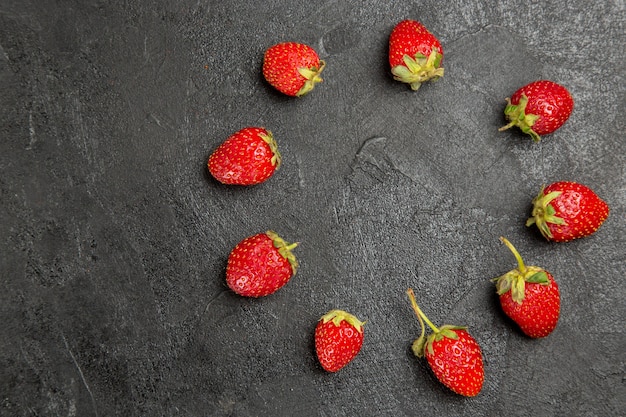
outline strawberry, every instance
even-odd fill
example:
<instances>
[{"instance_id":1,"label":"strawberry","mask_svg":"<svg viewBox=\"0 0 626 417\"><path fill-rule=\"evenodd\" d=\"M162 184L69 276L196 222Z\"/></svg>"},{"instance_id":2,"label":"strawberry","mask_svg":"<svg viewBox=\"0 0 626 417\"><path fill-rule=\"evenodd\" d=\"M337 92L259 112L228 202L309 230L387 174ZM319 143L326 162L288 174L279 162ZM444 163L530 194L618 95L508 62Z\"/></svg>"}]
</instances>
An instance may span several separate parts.
<instances>
[{"instance_id":1,"label":"strawberry","mask_svg":"<svg viewBox=\"0 0 626 417\"><path fill-rule=\"evenodd\" d=\"M264 56L263 65L263 74L268 83L281 92L289 96L300 97L310 92L316 84L322 81L320 75L325 66L325 62L321 60L315 50L309 46L304 44L292 42L286 42L277 44L267 49Z\"/></svg>"},{"instance_id":2,"label":"strawberry","mask_svg":"<svg viewBox=\"0 0 626 417\"><path fill-rule=\"evenodd\" d=\"M412 346L413 353L418 357L425 357L431 369L438 380L454 392L463 396L472 397L478 395L481 390L484 380L484 368L481 350L479 345L473 337L467 332L466 327L447 325L437 328L423 313L416 302L413 290L409 289L407 293L421 326L421 336L415 340ZM426 338L424 321L434 332Z\"/></svg>"},{"instance_id":3,"label":"strawberry","mask_svg":"<svg viewBox=\"0 0 626 417\"><path fill-rule=\"evenodd\" d=\"M433 34L429 32L423 24L414 20L404 20L397 24L391 32L389 40L389 63L395 80L409 84L412 90L418 90L422 83L429 80L436 80L444 75L444 69L440 67L443 56L443 50L439 41Z\"/></svg>"},{"instance_id":4,"label":"strawberry","mask_svg":"<svg viewBox=\"0 0 626 417\"><path fill-rule=\"evenodd\" d=\"M518 268L510 271L494 280L502 309L506 315L514 321L526 335L532 338L540 338L549 335L556 327L560 312L560 294L558 286L551 274L542 268L535 266L526 266L517 250L506 238L500 237L501 241L511 250L518 263Z\"/></svg>"},{"instance_id":5,"label":"strawberry","mask_svg":"<svg viewBox=\"0 0 626 417\"><path fill-rule=\"evenodd\" d=\"M543 236L550 241L563 242L588 236L594 233L608 217L609 208L606 202L601 199L589 188L576 182L560 181L551 184L543 188L533 200L532 216L527 220L526 225L536 224Z\"/></svg>"},{"instance_id":6,"label":"strawberry","mask_svg":"<svg viewBox=\"0 0 626 417\"><path fill-rule=\"evenodd\" d=\"M254 235L244 239L231 251L228 259L226 271L226 280L229 287L239 295L250 297L262 297L273 293L282 287L296 274L298 263L291 251L298 243L289 244L272 231Z\"/></svg>"},{"instance_id":7,"label":"strawberry","mask_svg":"<svg viewBox=\"0 0 626 417\"><path fill-rule=\"evenodd\" d=\"M517 125L525 133L530 135L536 143L543 135L551 133L561 127L571 115L574 104L573 98L565 87L554 82L546 80L540 80L528 84L517 90L510 99L506 99L508 104L504 111L505 117L511 122L498 130L502 131Z\"/></svg>"},{"instance_id":8,"label":"strawberry","mask_svg":"<svg viewBox=\"0 0 626 417\"><path fill-rule=\"evenodd\" d=\"M323 368L329 372L336 372L352 361L359 352L362 346L364 337L363 328L364 323L359 320L353 315L341 310L331 310L320 318L315 330L315 346L318 359Z\"/></svg>"},{"instance_id":9,"label":"strawberry","mask_svg":"<svg viewBox=\"0 0 626 417\"><path fill-rule=\"evenodd\" d=\"M208 168L212 175L219 181L225 184L252 185L264 182L279 168L281 161L281 156L271 132L263 128L255 127L247 127L231 135L212 153L208 160Z\"/></svg>"}]
</instances>

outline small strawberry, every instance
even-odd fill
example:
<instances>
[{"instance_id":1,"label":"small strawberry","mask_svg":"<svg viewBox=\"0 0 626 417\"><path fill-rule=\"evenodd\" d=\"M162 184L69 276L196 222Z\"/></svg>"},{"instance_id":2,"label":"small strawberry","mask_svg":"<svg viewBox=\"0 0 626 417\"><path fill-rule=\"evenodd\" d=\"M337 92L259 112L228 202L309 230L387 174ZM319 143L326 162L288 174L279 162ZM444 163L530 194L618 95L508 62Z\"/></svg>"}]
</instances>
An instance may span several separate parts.
<instances>
[{"instance_id":1,"label":"small strawberry","mask_svg":"<svg viewBox=\"0 0 626 417\"><path fill-rule=\"evenodd\" d=\"M563 181L553 183L543 188L533 200L532 216L527 220L526 225L536 224L543 236L550 241L563 242L588 236L594 233L608 217L609 209L607 203L598 197L590 188L576 182Z\"/></svg>"},{"instance_id":2,"label":"small strawberry","mask_svg":"<svg viewBox=\"0 0 626 417\"><path fill-rule=\"evenodd\" d=\"M484 368L481 350L479 345L473 337L467 332L466 327L447 325L437 328L425 315L420 309L416 302L413 290L409 289L407 293L421 326L421 336L415 340L412 346L413 353L418 357L425 357L432 371L439 381L454 392L463 396L472 397L478 395L482 388L484 380ZM426 339L424 321L434 332Z\"/></svg>"},{"instance_id":3,"label":"small strawberry","mask_svg":"<svg viewBox=\"0 0 626 417\"><path fill-rule=\"evenodd\" d=\"M359 352L362 346L364 337L363 328L364 323L359 320L353 315L341 310L331 310L320 318L315 330L315 346L318 359L323 368L329 372L336 372L352 361Z\"/></svg>"},{"instance_id":4,"label":"small strawberry","mask_svg":"<svg viewBox=\"0 0 626 417\"><path fill-rule=\"evenodd\" d=\"M558 286L550 273L540 267L532 266L526 266L518 252L506 238L500 237L501 241L511 250L518 263L518 268L510 271L494 280L502 308L505 314L515 322L526 335L532 338L540 338L549 335L556 327L560 312L560 294Z\"/></svg>"},{"instance_id":5,"label":"small strawberry","mask_svg":"<svg viewBox=\"0 0 626 417\"><path fill-rule=\"evenodd\" d=\"M304 44L292 42L278 43L266 50L263 63L263 74L268 83L281 92L289 96L293 96L300 97L310 92L316 84L322 81L320 75L325 66L325 62L321 60L315 50L309 46Z\"/></svg>"},{"instance_id":6,"label":"small strawberry","mask_svg":"<svg viewBox=\"0 0 626 417\"><path fill-rule=\"evenodd\" d=\"M298 263L291 251L298 243L288 244L273 231L269 231L245 238L231 252L228 259L226 271L226 280L229 287L239 295L250 297L262 297L273 293L282 287L296 274Z\"/></svg>"},{"instance_id":7,"label":"small strawberry","mask_svg":"<svg viewBox=\"0 0 626 417\"><path fill-rule=\"evenodd\" d=\"M443 56L443 50L439 41L424 25L414 20L404 20L397 24L391 32L389 40L389 63L395 80L409 84L412 90L418 90L422 83L429 80L436 80L444 75L444 69L440 67Z\"/></svg>"},{"instance_id":8,"label":"small strawberry","mask_svg":"<svg viewBox=\"0 0 626 417\"><path fill-rule=\"evenodd\" d=\"M212 153L208 160L208 168L212 175L219 181L225 184L252 185L264 182L279 168L281 161L281 156L271 132L263 128L255 127L247 127L231 135Z\"/></svg>"},{"instance_id":9,"label":"small strawberry","mask_svg":"<svg viewBox=\"0 0 626 417\"><path fill-rule=\"evenodd\" d=\"M505 117L511 122L498 130L502 131L517 125L525 133L530 135L536 143L543 135L551 133L561 127L571 115L574 104L573 98L565 87L554 82L546 80L540 80L528 84L517 90L510 99L506 99L508 104L504 109Z\"/></svg>"}]
</instances>

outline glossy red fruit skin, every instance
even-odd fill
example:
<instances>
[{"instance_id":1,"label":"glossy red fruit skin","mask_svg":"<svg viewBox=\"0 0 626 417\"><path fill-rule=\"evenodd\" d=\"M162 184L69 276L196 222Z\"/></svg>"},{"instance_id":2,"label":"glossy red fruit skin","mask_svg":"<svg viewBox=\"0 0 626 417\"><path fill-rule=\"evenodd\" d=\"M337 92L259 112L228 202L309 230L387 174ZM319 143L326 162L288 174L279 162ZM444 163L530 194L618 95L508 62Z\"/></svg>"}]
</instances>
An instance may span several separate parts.
<instances>
[{"instance_id":1,"label":"glossy red fruit skin","mask_svg":"<svg viewBox=\"0 0 626 417\"><path fill-rule=\"evenodd\" d=\"M434 340L432 344L432 353L428 347L423 351L427 361L437 379L454 392L467 397L473 397L479 394L484 382L484 367L481 349L475 339L465 329L456 329L457 339L445 337L438 341Z\"/></svg>"},{"instance_id":2,"label":"glossy red fruit skin","mask_svg":"<svg viewBox=\"0 0 626 417\"><path fill-rule=\"evenodd\" d=\"M298 97L308 94L316 84L322 81L320 74L325 66L325 62L320 59L316 51L311 47L305 44L293 42L284 42L274 45L267 49L264 55L262 72L267 82L280 92L289 96Z\"/></svg>"},{"instance_id":3,"label":"glossy red fruit skin","mask_svg":"<svg viewBox=\"0 0 626 417\"><path fill-rule=\"evenodd\" d=\"M517 90L511 97L511 104L517 105L524 94L528 99L525 113L539 116L536 122L532 125L532 129L539 135L543 135L552 133L562 126L568 119L573 111L574 103L572 96L565 87L552 81L546 80L539 80L528 84Z\"/></svg>"},{"instance_id":4,"label":"glossy red fruit skin","mask_svg":"<svg viewBox=\"0 0 626 417\"><path fill-rule=\"evenodd\" d=\"M533 201L533 210L532 217L528 219L527 225L536 224L544 237L550 241L559 242L565 242L588 236L596 232L609 215L609 205L603 200L590 188L579 183L568 181L559 181L546 186Z\"/></svg>"},{"instance_id":5,"label":"glossy red fruit skin","mask_svg":"<svg viewBox=\"0 0 626 417\"><path fill-rule=\"evenodd\" d=\"M337 372L353 360L361 350L364 340L363 323L358 321L353 315L353 324L349 323L348 320L342 319L338 322L331 319L325 320L325 318L335 312L349 314L339 310L333 310L319 320L315 330L315 346L318 359L322 367L329 372Z\"/></svg>"},{"instance_id":6,"label":"glossy red fruit skin","mask_svg":"<svg viewBox=\"0 0 626 417\"><path fill-rule=\"evenodd\" d=\"M560 292L557 284L550 272L544 271L548 277L549 283L548 285L526 282L524 292L524 298L520 304L513 300L512 293L513 292L509 291L499 296L501 307L505 314L515 322L526 335L532 338L541 338L549 335L556 328L560 313Z\"/></svg>"},{"instance_id":7,"label":"glossy red fruit skin","mask_svg":"<svg viewBox=\"0 0 626 417\"><path fill-rule=\"evenodd\" d=\"M271 177L280 166L281 158L271 132L261 127L247 127L236 132L226 139L210 156L207 163L209 171L215 179L224 184L235 185L254 185L262 183Z\"/></svg>"},{"instance_id":8,"label":"glossy red fruit skin","mask_svg":"<svg viewBox=\"0 0 626 417\"><path fill-rule=\"evenodd\" d=\"M262 297L272 294L285 285L295 273L295 265L280 253L270 232L253 235L240 241L231 252L227 261L226 276L226 281L229 288L239 295L249 297Z\"/></svg>"},{"instance_id":9,"label":"glossy red fruit skin","mask_svg":"<svg viewBox=\"0 0 626 417\"><path fill-rule=\"evenodd\" d=\"M389 42L389 63L392 68L399 65L404 65L403 59L405 54L413 58L418 53L428 57L434 48L437 52L443 56L443 50L439 40L420 22L408 19L400 22L395 26L390 35Z\"/></svg>"}]
</instances>

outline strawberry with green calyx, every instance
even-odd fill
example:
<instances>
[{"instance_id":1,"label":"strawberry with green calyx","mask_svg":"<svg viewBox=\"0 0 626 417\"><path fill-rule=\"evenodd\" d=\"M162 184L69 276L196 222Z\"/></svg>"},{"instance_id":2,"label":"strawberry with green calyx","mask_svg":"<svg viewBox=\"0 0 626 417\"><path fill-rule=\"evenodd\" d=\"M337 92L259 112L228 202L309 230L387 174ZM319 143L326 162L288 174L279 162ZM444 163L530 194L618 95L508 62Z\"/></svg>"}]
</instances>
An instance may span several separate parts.
<instances>
[{"instance_id":1,"label":"strawberry with green calyx","mask_svg":"<svg viewBox=\"0 0 626 417\"><path fill-rule=\"evenodd\" d=\"M246 238L236 245L229 255L226 271L226 277L227 285L235 292L240 295L250 297L262 297L273 293L285 285L297 272L298 263L292 251L299 243L288 243L272 230Z\"/></svg>"},{"instance_id":2,"label":"strawberry with green calyx","mask_svg":"<svg viewBox=\"0 0 626 417\"><path fill-rule=\"evenodd\" d=\"M569 181L559 181L542 188L538 195L533 200L532 216L527 220L526 226L536 225L543 236L550 241L563 242L588 236L596 232L609 215L609 206L595 192L585 185Z\"/></svg>"},{"instance_id":3,"label":"strawberry with green calyx","mask_svg":"<svg viewBox=\"0 0 626 417\"><path fill-rule=\"evenodd\" d=\"M361 349L364 340L363 325L366 323L361 321L355 316L342 310L335 309L330 311L321 317L315 329L315 346L318 359L323 368L329 372L336 372L345 366L354 359Z\"/></svg>"},{"instance_id":4,"label":"strawberry with green calyx","mask_svg":"<svg viewBox=\"0 0 626 417\"><path fill-rule=\"evenodd\" d=\"M425 357L432 371L439 381L454 392L463 396L472 397L478 395L482 388L484 380L484 368L481 350L479 345L473 337L467 332L466 327L448 325L444 325L438 328L426 317L417 304L413 290L408 288L407 292L413 308L421 326L421 336L412 343L412 351L418 357ZM429 326L433 333L426 337L424 321Z\"/></svg>"},{"instance_id":5,"label":"strawberry with green calyx","mask_svg":"<svg viewBox=\"0 0 626 417\"><path fill-rule=\"evenodd\" d=\"M257 127L247 127L236 132L229 137L212 153L207 162L208 168L213 177L224 184L237 185L253 185L261 183L271 177L281 164L281 155L278 149L277 144L271 132L263 128Z\"/></svg>"},{"instance_id":6,"label":"strawberry with green calyx","mask_svg":"<svg viewBox=\"0 0 626 417\"><path fill-rule=\"evenodd\" d=\"M443 50L439 41L423 24L414 20L404 20L397 24L392 31L389 40L389 63L395 80L409 84L412 90L417 91L422 83L431 80L436 80L444 75L444 69L440 66L443 58Z\"/></svg>"},{"instance_id":7,"label":"strawberry with green calyx","mask_svg":"<svg viewBox=\"0 0 626 417\"><path fill-rule=\"evenodd\" d=\"M574 105L573 98L567 89L561 85L547 80L539 80L526 85L517 90L507 102L504 113L509 123L498 130L502 131L517 125L522 132L530 135L535 142L539 141L542 135L552 133L562 126L571 115Z\"/></svg>"},{"instance_id":8,"label":"strawberry with green calyx","mask_svg":"<svg viewBox=\"0 0 626 417\"><path fill-rule=\"evenodd\" d=\"M316 84L323 81L320 75L325 67L325 62L321 60L315 50L309 46L301 43L291 42L283 42L275 45L267 49L264 55L262 72L267 82L279 91L289 96L296 97L300 97L305 95L312 91Z\"/></svg>"},{"instance_id":9,"label":"strawberry with green calyx","mask_svg":"<svg viewBox=\"0 0 626 417\"><path fill-rule=\"evenodd\" d=\"M526 335L532 338L540 338L549 335L556 327L560 313L560 294L558 286L552 275L542 268L534 266L526 266L517 250L506 238L502 237L500 239L514 255L518 263L518 268L510 271L503 275L494 279L501 306L505 314L515 322Z\"/></svg>"}]
</instances>

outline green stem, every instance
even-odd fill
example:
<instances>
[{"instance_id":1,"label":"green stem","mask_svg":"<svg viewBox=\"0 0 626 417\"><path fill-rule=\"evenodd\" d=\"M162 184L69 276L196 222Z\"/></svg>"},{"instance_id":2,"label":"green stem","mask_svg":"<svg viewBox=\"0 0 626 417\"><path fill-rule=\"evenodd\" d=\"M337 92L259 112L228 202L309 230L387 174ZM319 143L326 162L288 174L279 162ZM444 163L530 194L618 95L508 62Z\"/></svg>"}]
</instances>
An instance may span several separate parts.
<instances>
[{"instance_id":1,"label":"green stem","mask_svg":"<svg viewBox=\"0 0 626 417\"><path fill-rule=\"evenodd\" d=\"M290 251L296 248L299 244L299 242L295 242L293 243L288 245L283 248L287 250L288 251Z\"/></svg>"},{"instance_id":2,"label":"green stem","mask_svg":"<svg viewBox=\"0 0 626 417\"><path fill-rule=\"evenodd\" d=\"M502 237L500 237L500 239L509 249L512 252L516 259L518 263L518 267L519 271L523 274L526 270L526 269L525 265L521 256L515 248L506 238Z\"/></svg>"},{"instance_id":3,"label":"green stem","mask_svg":"<svg viewBox=\"0 0 626 417\"><path fill-rule=\"evenodd\" d=\"M421 310L417 304L413 290L410 287L407 291L412 306L420 322L422 329L422 336L424 333L424 326L423 322L426 322L433 332L438 333L439 329L433 324Z\"/></svg>"}]
</instances>

